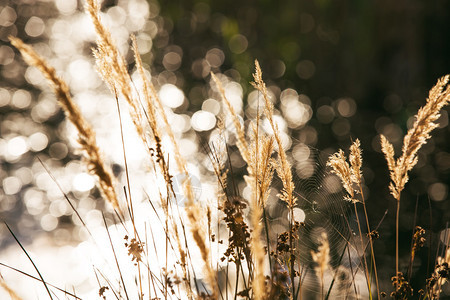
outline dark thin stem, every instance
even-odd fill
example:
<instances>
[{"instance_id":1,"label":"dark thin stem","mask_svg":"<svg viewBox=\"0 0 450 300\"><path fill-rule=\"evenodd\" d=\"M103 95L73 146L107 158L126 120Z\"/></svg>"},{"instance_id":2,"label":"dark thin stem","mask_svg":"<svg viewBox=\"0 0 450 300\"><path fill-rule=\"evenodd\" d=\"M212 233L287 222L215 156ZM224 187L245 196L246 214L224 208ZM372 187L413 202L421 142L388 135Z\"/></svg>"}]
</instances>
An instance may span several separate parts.
<instances>
[{"instance_id":1,"label":"dark thin stem","mask_svg":"<svg viewBox=\"0 0 450 300\"><path fill-rule=\"evenodd\" d=\"M408 273L407 278L410 282L411 279L412 273L412 268L414 261L415 257L414 244L414 235L416 231L417 212L418 208L418 199L417 197L416 202L414 216L413 226L411 240L410 248L411 250L410 261L408 269Z\"/></svg>"},{"instance_id":2,"label":"dark thin stem","mask_svg":"<svg viewBox=\"0 0 450 300\"><path fill-rule=\"evenodd\" d=\"M91 233L87 227L85 223L81 217L79 213L70 200L67 195L63 190L61 186L49 169L40 158L38 155L37 158L42 166L57 186L60 191L61 192L68 203L69 205L75 213L78 218L87 231L90 236L93 237Z\"/></svg>"},{"instance_id":3,"label":"dark thin stem","mask_svg":"<svg viewBox=\"0 0 450 300\"><path fill-rule=\"evenodd\" d=\"M114 295L117 300L121 300L121 298L119 298L120 292L121 291L116 291L113 286L109 279L98 269L95 269L93 265L94 274L97 276L97 271L100 274L103 279L104 280L105 280L111 291Z\"/></svg>"},{"instance_id":4,"label":"dark thin stem","mask_svg":"<svg viewBox=\"0 0 450 300\"><path fill-rule=\"evenodd\" d=\"M399 224L400 206L400 201L401 200L397 199L396 222L396 258L395 256L396 271L395 276L397 276L396 285L396 291L397 291L399 287L398 285L399 281L398 282L399 266Z\"/></svg>"},{"instance_id":5,"label":"dark thin stem","mask_svg":"<svg viewBox=\"0 0 450 300\"><path fill-rule=\"evenodd\" d=\"M141 242L137 232L135 225L134 211L131 193L130 180L129 176L129 172L126 153L125 146L124 138L123 127L120 108L118 97L116 91L114 91L116 101L119 120L121 137L122 146L124 162L126 174L126 178L128 191L130 209L130 218L132 222L134 231L134 237L139 240L140 244ZM140 263L138 260L137 262L139 282L139 288L141 295L143 295L142 284L141 276Z\"/></svg>"},{"instance_id":6,"label":"dark thin stem","mask_svg":"<svg viewBox=\"0 0 450 300\"><path fill-rule=\"evenodd\" d=\"M238 290L239 276L239 272L240 260L236 260L238 261L235 261L236 269L236 276L235 289L234 296L235 294L234 300L238 299L237 298ZM238 254L239 255L240 255L239 251Z\"/></svg>"},{"instance_id":7,"label":"dark thin stem","mask_svg":"<svg viewBox=\"0 0 450 300\"><path fill-rule=\"evenodd\" d=\"M332 281L328 289L327 293L325 297L325 300L328 300L332 289L336 280L338 272L337 269L334 273ZM342 253L338 261L338 265L342 265L342 260L346 252L348 245L348 243L347 242Z\"/></svg>"},{"instance_id":8,"label":"dark thin stem","mask_svg":"<svg viewBox=\"0 0 450 300\"><path fill-rule=\"evenodd\" d=\"M427 267L427 273L425 274L430 274L431 253L432 240L432 236L430 233L429 238L427 238L428 242L428 250ZM432 225L432 210L430 198L428 196L429 219L429 227L431 231Z\"/></svg>"},{"instance_id":9,"label":"dark thin stem","mask_svg":"<svg viewBox=\"0 0 450 300\"><path fill-rule=\"evenodd\" d=\"M118 261L115 251L112 241L109 231L106 221L105 216L102 214L103 219L106 231L107 231L108 236L111 246L114 256L115 260L119 273L121 281L124 287L124 291L127 299L129 300L128 294L126 288L126 287L122 274Z\"/></svg>"},{"instance_id":10,"label":"dark thin stem","mask_svg":"<svg viewBox=\"0 0 450 300\"><path fill-rule=\"evenodd\" d=\"M356 285L355 275L357 271L356 269L354 272L353 267L352 259L350 251L350 247L347 247L348 260L349 260L350 271L352 276L352 284L354 291L356 297L358 294L357 288ZM347 244L348 245L350 245L348 241Z\"/></svg>"},{"instance_id":11,"label":"dark thin stem","mask_svg":"<svg viewBox=\"0 0 450 300\"><path fill-rule=\"evenodd\" d=\"M292 290L292 298L295 294L295 286L294 282L295 278L295 273L294 269L295 265L295 257L293 245L293 227L294 217L293 210L293 206L294 205L290 204L290 214L289 233L289 237L290 257L290 274Z\"/></svg>"},{"instance_id":12,"label":"dark thin stem","mask_svg":"<svg viewBox=\"0 0 450 300\"><path fill-rule=\"evenodd\" d=\"M365 255L365 251L364 244L362 236L362 233L361 226L357 209L356 203L354 203L355 216L356 216L357 223L361 246L363 253L358 255L362 256L362 260L364 264L363 269L364 267L365 272L366 280L368 288L370 299L372 299L371 296L371 292L370 277L368 271L369 271L368 268L367 261Z\"/></svg>"},{"instance_id":13,"label":"dark thin stem","mask_svg":"<svg viewBox=\"0 0 450 300\"><path fill-rule=\"evenodd\" d=\"M37 272L49 295L50 299L54 299L53 298L47 285L43 277L37 267L28 253L18 239L6 222L4 222L4 223L11 234L20 247L26 255L30 261Z\"/></svg>"},{"instance_id":14,"label":"dark thin stem","mask_svg":"<svg viewBox=\"0 0 450 300\"><path fill-rule=\"evenodd\" d=\"M272 260L270 256L270 245L269 232L269 228L267 220L267 216L265 208L263 208L263 217L265 229L265 233L267 244L267 249L269 264L270 270L272 271L272 264ZM273 280L272 277L272 272L271 272L270 271L271 276L271 280Z\"/></svg>"},{"instance_id":15,"label":"dark thin stem","mask_svg":"<svg viewBox=\"0 0 450 300\"><path fill-rule=\"evenodd\" d=\"M362 199L363 209L365 216L366 223L369 241L370 245L371 253L371 258L373 263L374 269L375 280L377 292L377 296L379 300L381 298L380 294L379 283L378 277L374 251L373 247L373 243L370 226L366 207L365 200L361 184L359 184L359 188Z\"/></svg>"},{"instance_id":16,"label":"dark thin stem","mask_svg":"<svg viewBox=\"0 0 450 300\"><path fill-rule=\"evenodd\" d=\"M3 266L28 277L38 281L42 281L42 279L36 277L23 271L10 266L0 262L0 265ZM56 286L47 282L46 284L51 287L56 289L66 294L67 295L72 297L76 299L80 299L81 300L81 298L77 296L73 293L71 293Z\"/></svg>"}]
</instances>

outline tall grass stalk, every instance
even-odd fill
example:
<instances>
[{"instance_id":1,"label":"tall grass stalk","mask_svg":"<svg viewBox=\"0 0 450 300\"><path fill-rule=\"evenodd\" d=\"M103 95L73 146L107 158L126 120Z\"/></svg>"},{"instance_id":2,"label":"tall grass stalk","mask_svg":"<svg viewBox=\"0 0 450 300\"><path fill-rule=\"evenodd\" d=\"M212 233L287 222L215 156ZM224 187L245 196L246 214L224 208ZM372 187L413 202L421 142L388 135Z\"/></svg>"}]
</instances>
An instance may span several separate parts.
<instances>
[{"instance_id":1,"label":"tall grass stalk","mask_svg":"<svg viewBox=\"0 0 450 300\"><path fill-rule=\"evenodd\" d=\"M287 158L285 150L281 141L279 129L273 118L273 104L269 98L267 89L262 77L262 72L258 61L256 59L255 64L255 72L253 75L254 81L252 84L261 94L264 100L265 107L264 108L265 115L269 122L277 145L277 149L278 157L275 164L275 168L283 184L283 188L280 195L279 194L280 199L286 202L288 206L290 219L289 222L289 240L290 256L289 260L290 264L290 276L292 288L292 298L296 294L295 289L295 284L294 284L296 275L295 264L296 259L295 254L294 225L294 208L297 203L297 199L294 195L295 186L293 180L291 166ZM299 276L299 280L300 298L302 298L301 289L301 277ZM300 274L302 270L298 270L298 274ZM298 264L300 266L299 261Z\"/></svg>"},{"instance_id":2,"label":"tall grass stalk","mask_svg":"<svg viewBox=\"0 0 450 300\"><path fill-rule=\"evenodd\" d=\"M258 113L254 122L251 127L250 140L250 144L248 144L245 138L244 131L238 117L226 96L223 86L219 79L212 73L213 82L214 80L221 96L224 105L230 114L237 132L238 138L238 146L241 154L247 165L248 174L245 178L246 183L252 189L250 204L251 214L251 218L250 222L252 226L251 247L254 263L255 261L252 281L253 283L253 293L254 299L266 299L265 288L265 251L261 240L262 226L261 221L267 198L269 194L273 173L271 161L271 156L273 152L273 139L265 135L261 135L259 130L260 115Z\"/></svg>"},{"instance_id":3,"label":"tall grass stalk","mask_svg":"<svg viewBox=\"0 0 450 300\"><path fill-rule=\"evenodd\" d=\"M341 150L330 157L327 165L332 167L332 172L336 174L340 178L347 193L346 200L351 202L354 207L355 215L357 222L361 253L358 250L358 254L363 264L362 268L364 269L366 278L367 286L369 290L369 295L371 298L371 292L370 294L371 287L369 271L365 253L365 249L362 230L357 208L356 204L360 202L355 196L360 192L353 187L361 184L361 161L359 145L361 143L357 139L351 146L352 150L350 156L350 163L347 162L343 151Z\"/></svg>"},{"instance_id":4,"label":"tall grass stalk","mask_svg":"<svg viewBox=\"0 0 450 300\"><path fill-rule=\"evenodd\" d=\"M435 121L439 118L441 109L450 102L450 85L448 85L450 76L448 75L439 79L436 85L430 90L426 105L420 108L417 114L413 125L404 138L402 149L402 155L396 160L394 160L394 149L392 145L384 135L381 135L381 147L386 159L390 175L391 181L389 185L390 192L396 201L396 240L395 265L396 277L400 276L399 271L399 230L400 208L400 202L401 194L409 178L407 173L418 163L418 158L417 154L419 150L431 137L430 132L439 126ZM396 282L396 290L399 289L398 279Z\"/></svg>"}]
</instances>

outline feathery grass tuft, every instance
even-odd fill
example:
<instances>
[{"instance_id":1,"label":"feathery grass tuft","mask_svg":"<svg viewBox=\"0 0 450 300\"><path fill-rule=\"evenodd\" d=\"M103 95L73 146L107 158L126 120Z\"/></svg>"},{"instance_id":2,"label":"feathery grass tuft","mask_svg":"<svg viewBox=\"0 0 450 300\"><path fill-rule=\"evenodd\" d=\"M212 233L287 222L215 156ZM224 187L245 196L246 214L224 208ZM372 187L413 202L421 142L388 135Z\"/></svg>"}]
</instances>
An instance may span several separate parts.
<instances>
[{"instance_id":1,"label":"feathery grass tuft","mask_svg":"<svg viewBox=\"0 0 450 300\"><path fill-rule=\"evenodd\" d=\"M391 182L389 186L392 196L398 201L400 201L400 195L408 180L408 172L417 164L418 160L417 154L419 150L427 141L431 137L430 132L439 126L435 121L440 117L440 111L444 106L449 104L450 100L450 85L448 85L450 76L447 75L438 80L437 84L430 90L426 105L420 108L415 118L415 121L412 127L408 132L403 141L402 154L398 159L394 161L394 151L392 146L385 136L381 135L381 143L382 149L389 167Z\"/></svg>"},{"instance_id":2,"label":"feathery grass tuft","mask_svg":"<svg viewBox=\"0 0 450 300\"><path fill-rule=\"evenodd\" d=\"M381 135L381 149L385 156L389 168L391 181L389 187L391 195L395 198L397 203L396 220L396 276L400 276L398 263L399 257L399 251L398 247L399 239L399 231L400 203L401 193L409 179L408 172L417 164L418 160L417 154L419 150L427 141L431 137L430 132L439 126L435 121L439 118L441 109L450 102L450 85L448 85L450 76L446 75L438 80L437 84L430 90L426 105L420 108L415 118L415 122L404 138L402 149L402 154L396 161L394 158L394 149L392 145L384 135ZM398 291L400 287L398 277L395 284Z\"/></svg>"},{"instance_id":3,"label":"feathery grass tuft","mask_svg":"<svg viewBox=\"0 0 450 300\"><path fill-rule=\"evenodd\" d=\"M347 161L344 152L340 150L329 157L327 164L327 166L332 167L331 172L337 175L341 180L343 186L347 193L344 199L352 203L353 203L358 229L362 253L358 253L364 264L363 268L366 274L366 279L369 292L371 289L371 279L367 262L363 237L359 215L358 214L357 203L362 203L368 232L367 235L369 239L371 253L371 258L373 263L373 267L377 293L379 299L380 295L378 277L373 246L373 238L366 208L362 185L362 152L359 139L356 139L350 147L349 163ZM355 195L359 195L359 200Z\"/></svg>"},{"instance_id":4,"label":"feathery grass tuft","mask_svg":"<svg viewBox=\"0 0 450 300\"><path fill-rule=\"evenodd\" d=\"M48 65L45 59L38 55L31 46L25 44L19 39L14 37L10 37L11 44L17 48L21 53L24 59L28 64L37 68L45 77L53 89L59 103L68 118L78 131L78 142L84 152L84 158L87 164L89 172L97 177L100 190L105 198L115 209L119 209L119 204L114 187L114 178L110 169L106 166L104 162L96 141L95 133L91 126L82 115L77 105L71 98L68 86L62 79L57 76L54 68Z\"/></svg>"}]
</instances>

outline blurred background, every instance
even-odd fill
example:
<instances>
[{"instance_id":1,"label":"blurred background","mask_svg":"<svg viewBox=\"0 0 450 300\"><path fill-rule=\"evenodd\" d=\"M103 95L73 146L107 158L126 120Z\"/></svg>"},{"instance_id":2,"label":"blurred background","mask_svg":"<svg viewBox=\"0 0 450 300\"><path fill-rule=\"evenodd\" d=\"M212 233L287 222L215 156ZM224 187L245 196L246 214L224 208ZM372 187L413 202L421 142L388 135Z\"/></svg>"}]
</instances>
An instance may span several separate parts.
<instances>
[{"instance_id":1,"label":"blurred background","mask_svg":"<svg viewBox=\"0 0 450 300\"><path fill-rule=\"evenodd\" d=\"M211 97L210 72L223 73L234 83L234 99L243 114L251 117L254 96L251 84L255 58L259 61L279 114L283 119L286 148L294 149L307 144L329 155L340 148L346 149L358 137L362 145L366 198L371 225L376 228L388 209L387 215L379 227L380 239L374 244L383 290L390 291L390 278L393 274L395 246L395 204L387 189L389 176L379 144L379 133L387 136L400 154L402 139L419 107L424 105L428 91L441 76L450 73L450 40L445 37L450 24L450 1L400 1L292 0L278 1L256 0L226 1L162 0L158 1L132 0L105 0L102 4L103 17L133 69L129 35L136 34L141 54L164 103L169 108L188 158L193 158L202 149L215 125L219 111L217 99ZM106 146L116 124L111 127L116 111L112 98L96 74L91 51L95 41L94 32L79 0L0 0L0 219L10 225L25 245L34 243L40 237L60 247L84 239L79 224L58 188L42 166L37 156L46 164L66 192L74 199L77 207L88 219L99 220L104 206L93 180L86 172L75 150L74 131L64 120L64 116L42 77L35 69L27 67L8 41L8 35L20 37L44 55L68 83L76 100L97 131L100 145ZM447 107L443 112L432 138L419 153L419 161L402 196L401 219L401 266L408 266L411 236L415 224L427 229L427 243L416 260L412 284L416 289L423 288L426 276L430 273L438 244L445 232L450 215L449 185L450 178L450 127ZM6 251L15 245L3 225L0 229L0 250ZM121 174L120 152L106 154L117 175ZM245 171L236 159L234 165L238 174ZM296 162L293 166L301 173L302 163Z\"/></svg>"}]
</instances>

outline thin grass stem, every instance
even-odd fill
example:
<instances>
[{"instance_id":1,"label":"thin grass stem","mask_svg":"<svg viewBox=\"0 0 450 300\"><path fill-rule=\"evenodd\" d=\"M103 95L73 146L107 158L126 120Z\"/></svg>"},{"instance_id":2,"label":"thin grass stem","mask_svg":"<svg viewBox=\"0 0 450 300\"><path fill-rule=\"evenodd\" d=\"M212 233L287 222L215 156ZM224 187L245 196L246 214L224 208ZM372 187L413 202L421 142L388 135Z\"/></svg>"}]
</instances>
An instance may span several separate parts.
<instances>
[{"instance_id":1,"label":"thin grass stem","mask_svg":"<svg viewBox=\"0 0 450 300\"><path fill-rule=\"evenodd\" d=\"M51 300L53 298L47 285L47 284L39 270L33 260L28 253L16 236L9 226L5 221L4 223L11 234L17 243L30 261L37 272Z\"/></svg>"}]
</instances>

